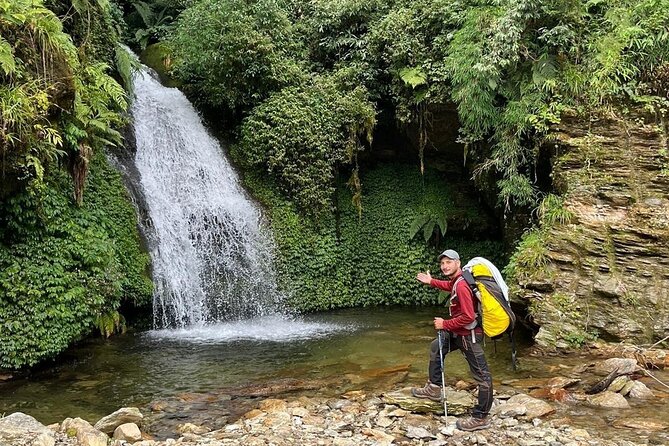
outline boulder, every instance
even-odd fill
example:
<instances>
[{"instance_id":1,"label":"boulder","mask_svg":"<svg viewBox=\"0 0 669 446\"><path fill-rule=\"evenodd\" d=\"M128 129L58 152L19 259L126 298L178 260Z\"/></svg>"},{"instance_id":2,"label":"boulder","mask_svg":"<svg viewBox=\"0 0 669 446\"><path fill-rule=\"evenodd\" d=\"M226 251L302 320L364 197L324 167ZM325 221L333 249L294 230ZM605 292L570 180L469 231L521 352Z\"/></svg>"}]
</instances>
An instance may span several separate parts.
<instances>
[{"instance_id":1,"label":"boulder","mask_svg":"<svg viewBox=\"0 0 669 446\"><path fill-rule=\"evenodd\" d=\"M411 388L403 388L402 390L386 393L381 397L384 403L398 406L403 409L413 412L424 413L438 413L440 414L444 412L444 404L440 402L436 402L426 399L415 398L411 393ZM446 396L448 415L459 415L467 413L469 409L473 408L476 403L475 398L469 393L465 391L457 391L450 388L446 388Z\"/></svg>"},{"instance_id":2,"label":"boulder","mask_svg":"<svg viewBox=\"0 0 669 446\"><path fill-rule=\"evenodd\" d=\"M142 436L141 432L137 425L133 423L124 423L116 428L113 435L113 439L122 440L133 443L141 440Z\"/></svg>"},{"instance_id":3,"label":"boulder","mask_svg":"<svg viewBox=\"0 0 669 446\"><path fill-rule=\"evenodd\" d=\"M609 373L617 369L617 373L620 375L631 374L639 368L635 359L629 358L611 358L597 364L596 371L599 371L601 373Z\"/></svg>"},{"instance_id":4,"label":"boulder","mask_svg":"<svg viewBox=\"0 0 669 446\"><path fill-rule=\"evenodd\" d=\"M54 446L55 442L54 433L31 416L25 414L20 412L16 412L6 417L0 419L0 445L5 446Z\"/></svg>"},{"instance_id":5,"label":"boulder","mask_svg":"<svg viewBox=\"0 0 669 446\"><path fill-rule=\"evenodd\" d=\"M525 419L531 419L541 417L556 411L549 403L524 394L519 394L513 396L505 403L495 407L491 410L491 414L499 416L503 418L510 417L519 417Z\"/></svg>"},{"instance_id":6,"label":"boulder","mask_svg":"<svg viewBox=\"0 0 669 446\"><path fill-rule=\"evenodd\" d=\"M639 381L634 381L629 391L628 395L630 398L649 399L654 397L653 392L643 383Z\"/></svg>"},{"instance_id":7,"label":"boulder","mask_svg":"<svg viewBox=\"0 0 669 446\"><path fill-rule=\"evenodd\" d=\"M593 405L602 407L613 408L630 408L629 404L625 398L625 397L618 393L609 391L605 391L590 397L589 396L588 401Z\"/></svg>"},{"instance_id":8,"label":"boulder","mask_svg":"<svg viewBox=\"0 0 669 446\"><path fill-rule=\"evenodd\" d=\"M106 446L109 439L108 435L96 429L89 423L87 421L80 418L67 418L61 425L61 432L62 432L71 437L76 437L80 445L81 446Z\"/></svg>"},{"instance_id":9,"label":"boulder","mask_svg":"<svg viewBox=\"0 0 669 446\"><path fill-rule=\"evenodd\" d=\"M143 418L143 416L139 409L134 407L125 407L127 408L122 408L104 417L97 422L94 427L98 430L106 434L111 435L115 430L119 426L126 423L134 423L139 425Z\"/></svg>"}]
</instances>

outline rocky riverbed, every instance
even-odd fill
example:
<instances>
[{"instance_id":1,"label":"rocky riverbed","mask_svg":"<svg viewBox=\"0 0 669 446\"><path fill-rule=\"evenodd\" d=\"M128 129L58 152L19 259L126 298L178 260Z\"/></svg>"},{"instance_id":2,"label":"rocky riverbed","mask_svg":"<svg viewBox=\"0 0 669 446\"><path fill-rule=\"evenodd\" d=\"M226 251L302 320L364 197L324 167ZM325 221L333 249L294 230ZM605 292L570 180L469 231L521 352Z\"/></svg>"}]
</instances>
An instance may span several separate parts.
<instances>
[{"instance_id":1,"label":"rocky riverbed","mask_svg":"<svg viewBox=\"0 0 669 446\"><path fill-rule=\"evenodd\" d=\"M386 445L394 444L429 445L550 445L628 446L651 444L669 444L669 424L664 413L654 416L616 416L644 399L658 398L658 389L650 390L636 375L642 370L634 359L615 358L581 366L583 370L594 368L604 374L617 371L615 378L594 395L586 394L594 387L571 375L539 380L522 380L498 386L491 415L492 425L490 429L474 432L463 432L456 428L456 416L463 416L475 402L475 384L461 380L447 389L449 417L443 416L443 404L412 398L408 388L399 383L386 392L348 391L335 397L291 396L280 398L257 398L238 415L212 418L208 422L191 418L184 411L168 402L155 402L144 409L124 408L92 424L75 417L46 427L26 414L15 413L0 419L0 446L158 446L179 445L191 446L256 445ZM609 411L610 429L619 429L620 435L603 435L597 427L585 428L578 418L591 416L598 410ZM155 428L160 419L178 419L169 438L158 438ZM215 407L217 398L210 395L200 398Z\"/></svg>"}]
</instances>

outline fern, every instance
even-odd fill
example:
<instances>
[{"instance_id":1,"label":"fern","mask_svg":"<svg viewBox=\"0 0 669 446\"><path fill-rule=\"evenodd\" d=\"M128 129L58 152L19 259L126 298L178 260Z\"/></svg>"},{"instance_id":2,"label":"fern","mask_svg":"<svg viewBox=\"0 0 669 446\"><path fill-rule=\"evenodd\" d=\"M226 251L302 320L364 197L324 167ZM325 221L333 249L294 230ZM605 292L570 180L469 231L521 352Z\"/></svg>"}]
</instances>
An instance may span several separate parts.
<instances>
[{"instance_id":1,"label":"fern","mask_svg":"<svg viewBox=\"0 0 669 446\"><path fill-rule=\"evenodd\" d=\"M133 83L132 79L133 73L137 71L140 65L138 60L134 57L132 55L128 49L119 44L115 48L115 62L116 68L122 79L124 87L130 97L132 97L133 89Z\"/></svg>"},{"instance_id":2,"label":"fern","mask_svg":"<svg viewBox=\"0 0 669 446\"><path fill-rule=\"evenodd\" d=\"M116 333L120 333L122 334L126 332L126 322L124 317L117 311L110 311L110 312L97 316L95 323L96 328L99 330L101 335L107 338Z\"/></svg>"},{"instance_id":3,"label":"fern","mask_svg":"<svg viewBox=\"0 0 669 446\"><path fill-rule=\"evenodd\" d=\"M15 72L16 66L16 62L14 58L12 48L10 44L0 35L0 67L4 72L6 76L10 75Z\"/></svg>"}]
</instances>

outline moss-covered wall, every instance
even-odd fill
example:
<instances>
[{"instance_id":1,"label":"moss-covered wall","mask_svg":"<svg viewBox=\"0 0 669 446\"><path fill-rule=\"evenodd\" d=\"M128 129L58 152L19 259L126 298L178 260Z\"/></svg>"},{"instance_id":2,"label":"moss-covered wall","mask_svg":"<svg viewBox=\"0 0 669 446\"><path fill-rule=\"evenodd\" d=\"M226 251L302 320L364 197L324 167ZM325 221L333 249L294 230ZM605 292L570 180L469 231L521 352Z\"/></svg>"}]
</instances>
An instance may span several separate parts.
<instances>
[{"instance_id":1,"label":"moss-covered wall","mask_svg":"<svg viewBox=\"0 0 669 446\"><path fill-rule=\"evenodd\" d=\"M138 306L150 304L152 285L147 272L149 257L141 249L137 230L135 213L118 174L108 163L103 154L97 153L91 161L85 199L82 206L75 205L72 196L72 179L64 170L56 167L47 175L45 192L38 196L25 192L0 203L0 368L16 368L26 365L33 365L62 351L71 343L88 334L96 325L113 323L119 305L125 301Z\"/></svg>"},{"instance_id":2,"label":"moss-covered wall","mask_svg":"<svg viewBox=\"0 0 669 446\"><path fill-rule=\"evenodd\" d=\"M246 175L246 185L266 207L277 248L276 264L283 289L289 292L291 306L302 311L311 311L342 307L398 304L411 305L435 303L438 295L415 281L416 272L430 268L434 274L438 271L436 256L446 246L456 248L464 259L481 255L503 265L501 242L490 239L494 231L486 212L462 192L467 188L461 183L451 184L443 173L429 170L422 177L416 165L389 164L363 170L362 181L363 196L361 217L351 201L352 195L346 185L339 185L337 197L337 211L332 216L317 223L300 216L293 205L280 195L264 176L257 173ZM449 225L445 237L437 236L436 231L426 244L422 230L416 231L417 223L423 216L444 214Z\"/></svg>"}]
</instances>

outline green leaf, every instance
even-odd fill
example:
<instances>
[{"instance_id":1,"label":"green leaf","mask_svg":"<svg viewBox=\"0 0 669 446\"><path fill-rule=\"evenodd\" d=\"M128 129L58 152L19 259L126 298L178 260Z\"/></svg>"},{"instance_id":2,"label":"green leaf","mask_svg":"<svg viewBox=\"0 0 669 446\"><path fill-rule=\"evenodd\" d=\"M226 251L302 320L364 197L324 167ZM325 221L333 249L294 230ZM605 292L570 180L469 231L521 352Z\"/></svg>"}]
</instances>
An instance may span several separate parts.
<instances>
[{"instance_id":1,"label":"green leaf","mask_svg":"<svg viewBox=\"0 0 669 446\"><path fill-rule=\"evenodd\" d=\"M426 243L429 241L433 234L436 225L436 221L434 219L430 218L430 219L425 225L423 228L423 236Z\"/></svg>"},{"instance_id":2,"label":"green leaf","mask_svg":"<svg viewBox=\"0 0 669 446\"><path fill-rule=\"evenodd\" d=\"M411 87L415 89L418 86L427 84L427 75L418 66L413 68L404 68L400 70L399 74L401 79L407 84L411 85Z\"/></svg>"},{"instance_id":3,"label":"green leaf","mask_svg":"<svg viewBox=\"0 0 669 446\"><path fill-rule=\"evenodd\" d=\"M5 73L5 75L9 75L13 73L16 69L16 65L11 45L4 38L0 36L0 67Z\"/></svg>"}]
</instances>

